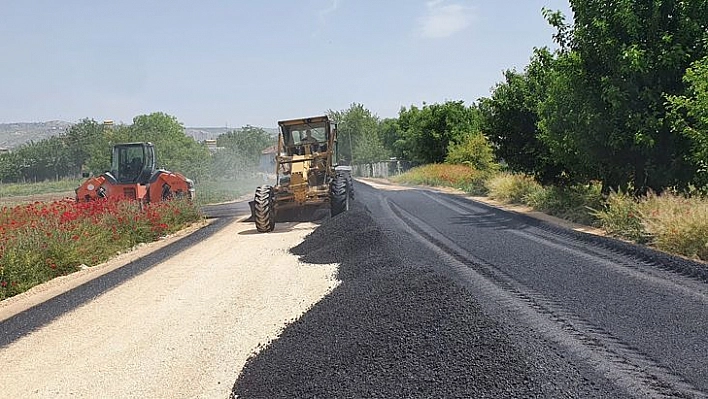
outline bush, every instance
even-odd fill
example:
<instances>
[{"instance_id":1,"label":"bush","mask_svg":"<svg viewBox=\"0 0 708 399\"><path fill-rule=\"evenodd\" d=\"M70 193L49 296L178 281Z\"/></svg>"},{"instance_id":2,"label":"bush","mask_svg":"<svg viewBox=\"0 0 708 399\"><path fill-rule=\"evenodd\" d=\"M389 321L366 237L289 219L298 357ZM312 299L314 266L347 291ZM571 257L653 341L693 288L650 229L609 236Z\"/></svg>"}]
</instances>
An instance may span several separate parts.
<instances>
[{"instance_id":1,"label":"bush","mask_svg":"<svg viewBox=\"0 0 708 399\"><path fill-rule=\"evenodd\" d=\"M665 193L660 196L650 195L641 203L643 226L650 238L653 246L663 251L708 261L708 200L700 197L688 198L670 193Z\"/></svg>"},{"instance_id":2,"label":"bush","mask_svg":"<svg viewBox=\"0 0 708 399\"><path fill-rule=\"evenodd\" d=\"M407 172L399 176L394 177L391 180L398 183L435 186L453 187L474 194L480 195L485 193L486 189L484 183L489 174L464 165L438 164L428 164L413 168Z\"/></svg>"},{"instance_id":3,"label":"bush","mask_svg":"<svg viewBox=\"0 0 708 399\"><path fill-rule=\"evenodd\" d=\"M50 203L37 202L0 210L0 300L20 293L36 285L56 277L74 272L83 264L89 266L105 261L119 252L130 248L139 243L148 242L178 230L188 224L199 220L202 216L195 204L185 200L177 200L152 204L143 206L133 201L111 199L78 204L71 200L57 201Z\"/></svg>"},{"instance_id":4,"label":"bush","mask_svg":"<svg viewBox=\"0 0 708 399\"><path fill-rule=\"evenodd\" d=\"M601 193L601 184L597 183L592 183L585 185L576 185L568 187L546 187L542 189L531 192L525 197L526 204L538 210L573 222L591 225L596 224L597 220L592 209L599 209L602 205L604 201Z\"/></svg>"},{"instance_id":5,"label":"bush","mask_svg":"<svg viewBox=\"0 0 708 399\"><path fill-rule=\"evenodd\" d=\"M509 203L526 204L526 197L543 189L540 184L536 182L533 178L525 175L502 173L492 177L485 183L488 190L489 197L504 202Z\"/></svg>"},{"instance_id":6,"label":"bush","mask_svg":"<svg viewBox=\"0 0 708 399\"><path fill-rule=\"evenodd\" d=\"M598 222L599 226L612 236L627 239L639 243L643 243L647 242L649 238L644 226L641 207L637 199L625 193L619 192L612 192L607 198L601 209L599 208L591 212Z\"/></svg>"},{"instance_id":7,"label":"bush","mask_svg":"<svg viewBox=\"0 0 708 399\"><path fill-rule=\"evenodd\" d=\"M495 171L499 169L499 165L494 160L493 150L485 136L480 133L476 134L468 135L459 143L450 145L448 149L448 153L444 162L451 164L459 164L466 165L476 170L483 171Z\"/></svg>"}]
</instances>

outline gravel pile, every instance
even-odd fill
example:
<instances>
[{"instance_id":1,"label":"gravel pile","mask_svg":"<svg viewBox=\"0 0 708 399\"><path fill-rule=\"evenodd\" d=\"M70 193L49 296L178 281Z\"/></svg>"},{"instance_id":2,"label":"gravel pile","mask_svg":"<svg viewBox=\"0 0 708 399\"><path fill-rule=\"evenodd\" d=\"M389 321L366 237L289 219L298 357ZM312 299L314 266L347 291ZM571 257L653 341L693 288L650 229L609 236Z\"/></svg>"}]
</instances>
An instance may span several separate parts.
<instances>
[{"instance_id":1,"label":"gravel pile","mask_svg":"<svg viewBox=\"0 0 708 399\"><path fill-rule=\"evenodd\" d=\"M281 336L248 361L233 388L233 396L240 398L359 398L389 398L393 397L422 398L499 398L600 397L607 394L597 390L570 365L539 362L539 356L516 344L503 326L484 314L468 292L450 280L438 275L429 266L432 259L410 254L416 250L395 245L387 232L377 225L367 211L358 204L352 210L325 222L300 245L291 250L306 262L316 264L341 263L339 274L341 285L301 317L286 327Z\"/></svg>"}]
</instances>

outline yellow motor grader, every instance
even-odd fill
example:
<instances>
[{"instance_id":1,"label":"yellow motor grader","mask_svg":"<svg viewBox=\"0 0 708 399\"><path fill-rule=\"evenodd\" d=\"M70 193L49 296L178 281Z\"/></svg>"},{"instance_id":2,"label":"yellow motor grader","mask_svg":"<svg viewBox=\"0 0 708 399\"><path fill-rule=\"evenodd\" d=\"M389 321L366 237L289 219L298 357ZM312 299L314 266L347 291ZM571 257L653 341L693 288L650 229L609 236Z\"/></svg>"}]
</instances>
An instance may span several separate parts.
<instances>
[{"instance_id":1,"label":"yellow motor grader","mask_svg":"<svg viewBox=\"0 0 708 399\"><path fill-rule=\"evenodd\" d=\"M250 204L257 231L262 232L269 232L274 229L277 213L289 209L329 204L331 216L335 216L349 209L350 201L353 197L351 166L337 165L337 135L336 124L325 116L305 118L279 121L279 133L277 151L275 156L276 174L276 184L259 186L256 190L254 199Z\"/></svg>"}]
</instances>

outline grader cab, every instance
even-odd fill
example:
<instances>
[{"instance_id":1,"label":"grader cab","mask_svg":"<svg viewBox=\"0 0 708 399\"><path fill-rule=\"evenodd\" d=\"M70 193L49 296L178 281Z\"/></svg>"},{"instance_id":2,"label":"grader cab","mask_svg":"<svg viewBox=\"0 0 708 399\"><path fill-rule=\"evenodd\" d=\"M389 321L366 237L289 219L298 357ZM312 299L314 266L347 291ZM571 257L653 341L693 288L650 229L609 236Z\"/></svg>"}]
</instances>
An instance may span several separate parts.
<instances>
[{"instance_id":1,"label":"grader cab","mask_svg":"<svg viewBox=\"0 0 708 399\"><path fill-rule=\"evenodd\" d=\"M331 217L349 209L349 202L353 195L351 172L351 167L341 165L337 165L337 134L336 125L325 116L279 121L278 149L275 157L276 171L276 182L275 186L267 185L257 187L251 206L256 228L259 232L268 232L274 230L277 213L289 209L313 206L329 205Z\"/></svg>"}]
</instances>

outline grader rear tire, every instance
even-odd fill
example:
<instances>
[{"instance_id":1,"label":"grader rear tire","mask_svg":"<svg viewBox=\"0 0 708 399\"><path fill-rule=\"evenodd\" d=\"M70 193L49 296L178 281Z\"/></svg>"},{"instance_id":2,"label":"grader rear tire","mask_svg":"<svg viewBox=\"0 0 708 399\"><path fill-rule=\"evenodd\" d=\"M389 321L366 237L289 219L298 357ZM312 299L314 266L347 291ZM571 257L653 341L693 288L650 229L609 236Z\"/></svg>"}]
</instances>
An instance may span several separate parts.
<instances>
[{"instance_id":1,"label":"grader rear tire","mask_svg":"<svg viewBox=\"0 0 708 399\"><path fill-rule=\"evenodd\" d=\"M256 230L261 233L273 231L275 226L275 212L274 205L275 205L273 188L267 185L265 186L261 186L257 188L254 198L254 215Z\"/></svg>"}]
</instances>

